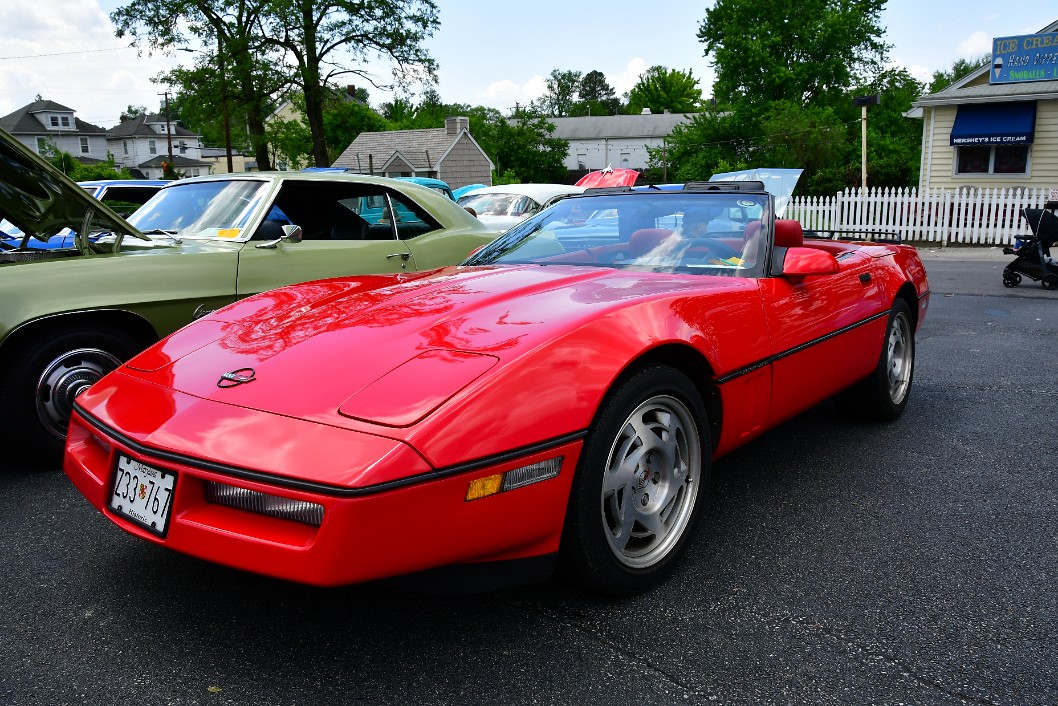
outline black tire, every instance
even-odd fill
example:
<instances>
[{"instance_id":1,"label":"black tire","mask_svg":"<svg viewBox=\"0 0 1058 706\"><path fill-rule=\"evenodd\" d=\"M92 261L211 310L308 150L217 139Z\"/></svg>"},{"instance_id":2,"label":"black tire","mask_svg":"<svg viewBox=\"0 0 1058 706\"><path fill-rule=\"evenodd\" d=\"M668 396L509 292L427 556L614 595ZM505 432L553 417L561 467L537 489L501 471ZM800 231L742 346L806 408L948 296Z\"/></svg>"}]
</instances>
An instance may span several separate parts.
<instances>
[{"instance_id":1,"label":"black tire","mask_svg":"<svg viewBox=\"0 0 1058 706\"><path fill-rule=\"evenodd\" d=\"M1022 280L1020 274L1016 273L1004 272L1003 277L1003 283L1005 287L1010 288L1018 286Z\"/></svg>"},{"instance_id":2,"label":"black tire","mask_svg":"<svg viewBox=\"0 0 1058 706\"><path fill-rule=\"evenodd\" d=\"M1042 282L1043 289L1052 290L1058 289L1058 275L1052 274L1048 274L1043 277Z\"/></svg>"},{"instance_id":3,"label":"black tire","mask_svg":"<svg viewBox=\"0 0 1058 706\"><path fill-rule=\"evenodd\" d=\"M914 326L909 306L903 299L897 299L890 310L886 332L878 362L874 372L867 378L838 396L837 401L844 412L857 416L880 421L892 421L901 416L910 396L913 378L915 353Z\"/></svg>"},{"instance_id":4,"label":"black tire","mask_svg":"<svg viewBox=\"0 0 1058 706\"><path fill-rule=\"evenodd\" d=\"M80 327L62 331L50 331L42 336L36 336L8 354L0 368L0 418L6 420L2 428L9 450L16 450L26 460L36 464L53 466L61 463L68 422L74 398L97 380L141 349L134 339L116 330Z\"/></svg>"},{"instance_id":5,"label":"black tire","mask_svg":"<svg viewBox=\"0 0 1058 706\"><path fill-rule=\"evenodd\" d=\"M572 487L562 541L561 567L566 576L590 589L616 595L630 595L652 587L670 574L689 544L706 495L712 450L706 413L700 396L687 376L667 365L650 365L622 378L606 397L590 429Z\"/></svg>"}]
</instances>

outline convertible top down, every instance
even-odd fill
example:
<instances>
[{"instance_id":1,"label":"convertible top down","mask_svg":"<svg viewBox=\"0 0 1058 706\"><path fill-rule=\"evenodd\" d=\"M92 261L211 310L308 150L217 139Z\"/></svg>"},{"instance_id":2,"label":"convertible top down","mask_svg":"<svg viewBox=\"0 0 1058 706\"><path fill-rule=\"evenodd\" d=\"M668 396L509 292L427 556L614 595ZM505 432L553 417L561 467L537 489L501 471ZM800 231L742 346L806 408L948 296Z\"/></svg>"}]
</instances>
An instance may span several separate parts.
<instances>
[{"instance_id":1,"label":"convertible top down","mask_svg":"<svg viewBox=\"0 0 1058 706\"><path fill-rule=\"evenodd\" d=\"M569 197L514 227L461 265L428 272L340 278L293 285L251 297L211 313L120 366L76 399L64 469L88 500L119 527L147 541L233 567L315 585L339 585L456 566L495 578L521 568L520 579L544 575L556 565L588 587L621 595L647 589L672 571L689 542L704 504L711 462L792 416L834 395L848 410L884 421L898 418L908 401L913 377L914 335L928 308L927 274L913 248L897 244L817 239L776 214L776 199L759 180L687 184L680 190L603 189Z\"/></svg>"}]
</instances>

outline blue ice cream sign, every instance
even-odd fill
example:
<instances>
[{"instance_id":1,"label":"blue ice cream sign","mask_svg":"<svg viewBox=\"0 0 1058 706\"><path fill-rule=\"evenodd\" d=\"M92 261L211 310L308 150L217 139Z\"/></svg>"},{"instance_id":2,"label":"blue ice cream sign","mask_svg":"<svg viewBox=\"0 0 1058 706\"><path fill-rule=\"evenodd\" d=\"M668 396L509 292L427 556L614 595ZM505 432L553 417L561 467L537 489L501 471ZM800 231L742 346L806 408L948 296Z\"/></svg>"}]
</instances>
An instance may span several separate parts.
<instances>
[{"instance_id":1,"label":"blue ice cream sign","mask_svg":"<svg viewBox=\"0 0 1058 706\"><path fill-rule=\"evenodd\" d=\"M997 38L993 40L993 62L990 74L990 84L1029 81L1058 80L1058 32Z\"/></svg>"}]
</instances>

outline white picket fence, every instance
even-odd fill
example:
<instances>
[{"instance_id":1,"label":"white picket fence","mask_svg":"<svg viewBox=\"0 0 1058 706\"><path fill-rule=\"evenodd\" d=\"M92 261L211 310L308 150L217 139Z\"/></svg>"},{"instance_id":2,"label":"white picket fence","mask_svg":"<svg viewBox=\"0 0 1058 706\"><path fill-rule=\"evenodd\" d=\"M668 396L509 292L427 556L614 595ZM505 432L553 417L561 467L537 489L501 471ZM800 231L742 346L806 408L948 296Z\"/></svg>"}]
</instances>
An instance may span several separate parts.
<instances>
[{"instance_id":1,"label":"white picket fence","mask_svg":"<svg viewBox=\"0 0 1058 706\"><path fill-rule=\"evenodd\" d=\"M882 238L898 236L902 241L975 244L1010 245L1018 237L1031 233L1020 213L1022 208L1043 208L1049 193L1047 189L963 189L952 191L936 188L920 192L915 188L869 188L865 196L858 190L848 190L831 197L793 197L785 216L799 220L805 229L846 232L850 235Z\"/></svg>"}]
</instances>

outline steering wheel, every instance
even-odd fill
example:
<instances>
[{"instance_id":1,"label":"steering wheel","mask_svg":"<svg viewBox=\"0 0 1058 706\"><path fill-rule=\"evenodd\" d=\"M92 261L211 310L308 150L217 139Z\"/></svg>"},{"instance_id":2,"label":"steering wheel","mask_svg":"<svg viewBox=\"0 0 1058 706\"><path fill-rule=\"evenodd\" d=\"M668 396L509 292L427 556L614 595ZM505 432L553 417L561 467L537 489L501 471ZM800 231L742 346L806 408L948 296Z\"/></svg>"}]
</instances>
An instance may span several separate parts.
<instances>
[{"instance_id":1,"label":"steering wheel","mask_svg":"<svg viewBox=\"0 0 1058 706\"><path fill-rule=\"evenodd\" d=\"M687 260L697 260L710 258L728 260L741 258L742 252L719 240L711 238L694 238L689 246L681 255L681 265Z\"/></svg>"}]
</instances>

